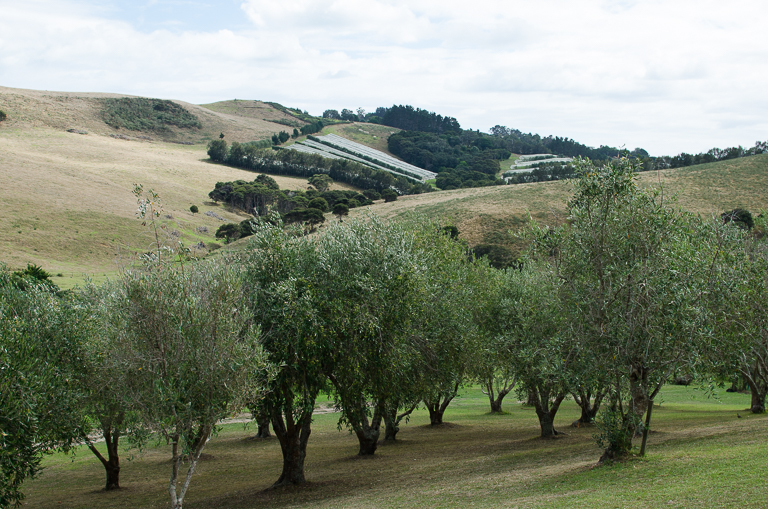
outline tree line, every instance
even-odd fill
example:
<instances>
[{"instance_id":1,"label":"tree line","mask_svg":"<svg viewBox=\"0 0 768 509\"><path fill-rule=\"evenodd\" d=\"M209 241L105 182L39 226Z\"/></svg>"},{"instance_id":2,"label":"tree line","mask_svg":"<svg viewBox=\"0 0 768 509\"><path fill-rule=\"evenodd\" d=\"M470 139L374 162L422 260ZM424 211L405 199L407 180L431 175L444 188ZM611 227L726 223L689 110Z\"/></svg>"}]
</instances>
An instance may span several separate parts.
<instances>
[{"instance_id":1,"label":"tree line","mask_svg":"<svg viewBox=\"0 0 768 509\"><path fill-rule=\"evenodd\" d=\"M180 508L197 461L219 420L238 408L249 407L265 435L269 424L281 445L284 467L275 485L301 484L317 394L330 393L339 411L339 425L353 431L361 455L375 455L379 439L396 440L399 427L416 407L427 408L432 425L440 425L463 384L481 383L493 411L501 411L504 397L513 391L535 408L542 439L558 435L554 420L564 399L572 397L580 407L579 425L595 425L604 460L620 460L637 449L643 455L655 401L663 385L678 377L719 384L745 383L752 394L752 412L764 412L768 381L768 250L764 239L765 219L759 216L751 228L746 212L735 210L710 220L681 211L659 191L636 186L638 161L625 158L601 166L579 159L575 192L568 204L569 221L555 230L534 225L527 233L532 247L517 267L499 271L471 255L452 229L418 217L391 224L375 218L331 224L319 236L307 237L301 227L285 227L277 217L257 219L249 248L205 262L185 263L182 250L147 258L147 264L106 283L59 295L38 284L21 289L11 284L7 270L0 271L2 424L2 500L7 505L19 499L22 479L36 473L43 453L103 434L110 456L103 459L109 487L119 485L118 440L127 434L138 441L160 433L170 445L172 479L168 489L173 506ZM155 199L139 203L151 224Z\"/></svg>"},{"instance_id":2,"label":"tree line","mask_svg":"<svg viewBox=\"0 0 768 509\"><path fill-rule=\"evenodd\" d=\"M431 191L431 187L403 176L395 175L386 171L374 169L356 162L344 159L328 159L316 154L311 154L290 150L273 150L260 147L257 142L243 143L233 142L229 147L225 140L212 140L208 146L208 156L214 161L245 169L277 175L287 175L303 177L310 177L317 174L326 174L335 181L346 183L362 189L372 189L380 193L388 189L393 190L399 194L415 194Z\"/></svg>"}]
</instances>

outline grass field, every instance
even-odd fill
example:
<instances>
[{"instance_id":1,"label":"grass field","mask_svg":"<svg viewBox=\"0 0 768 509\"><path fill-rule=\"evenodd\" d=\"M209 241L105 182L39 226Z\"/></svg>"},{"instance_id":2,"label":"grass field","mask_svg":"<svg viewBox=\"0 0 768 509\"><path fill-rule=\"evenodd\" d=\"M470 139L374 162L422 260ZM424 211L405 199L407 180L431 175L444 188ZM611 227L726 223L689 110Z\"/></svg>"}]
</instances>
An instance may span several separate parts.
<instances>
[{"instance_id":1,"label":"grass field","mask_svg":"<svg viewBox=\"0 0 768 509\"><path fill-rule=\"evenodd\" d=\"M564 403L555 422L566 435L549 441L538 439L538 424L533 409L517 404L513 395L507 396L505 415L489 415L487 398L476 388L468 388L448 407L445 426L431 429L426 411L420 410L400 431L397 444L381 446L373 458L357 458L357 442L353 435L336 429L337 414L320 414L315 417L307 454L305 486L265 491L279 475L282 461L277 439L251 440L256 429L237 424L226 425L208 446L185 501L185 508L208 508L453 507L632 508L655 507L764 507L764 473L768 448L768 417L744 413L750 401L748 395L722 393L717 400L692 387L668 386L659 396L660 406L655 408L648 455L620 464L596 466L600 452L591 438L594 429L568 426L579 415L573 402ZM167 507L170 448L159 444L124 460L121 476L123 489L115 493L102 492L103 468L88 450L82 449L74 456L55 455L46 459L44 473L37 479L25 483L26 507L47 508L88 508Z\"/></svg>"}]
</instances>

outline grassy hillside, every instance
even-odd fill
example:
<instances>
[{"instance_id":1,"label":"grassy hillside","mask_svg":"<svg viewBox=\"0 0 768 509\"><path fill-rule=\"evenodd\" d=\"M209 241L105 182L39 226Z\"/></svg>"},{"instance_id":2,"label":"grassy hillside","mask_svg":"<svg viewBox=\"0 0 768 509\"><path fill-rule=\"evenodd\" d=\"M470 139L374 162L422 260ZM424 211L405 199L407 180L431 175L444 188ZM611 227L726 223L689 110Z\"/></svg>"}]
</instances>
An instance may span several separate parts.
<instances>
[{"instance_id":1,"label":"grassy hillside","mask_svg":"<svg viewBox=\"0 0 768 509\"><path fill-rule=\"evenodd\" d=\"M509 249L514 257L526 246L513 234L529 222L530 217L540 223L554 225L562 223L566 217L565 204L574 190L567 180L506 186L454 190L400 197L397 201L374 206L371 211L388 218L396 218L414 212L442 218L445 223L457 225L461 237L472 246L480 244L499 245ZM639 177L640 186L662 188L666 197L676 197L679 206L696 214L711 215L738 207L745 208L755 213L768 208L768 153L763 155L671 170L642 173ZM349 213L353 217L367 213L362 209L355 209Z\"/></svg>"},{"instance_id":2,"label":"grassy hillside","mask_svg":"<svg viewBox=\"0 0 768 509\"><path fill-rule=\"evenodd\" d=\"M134 253L147 250L151 242L146 230L135 218L136 202L131 192L134 181L159 193L165 205L162 220L169 234L176 235L188 246L202 242L207 245L216 241L213 234L223 221L204 214L210 211L232 222L243 219L208 201L207 195L217 181L254 180L254 173L209 163L204 144L182 145L175 132L170 134L171 141L162 141L156 134L112 129L102 121L99 99L113 96L106 94L61 94L0 88L0 109L9 115L0 125L0 202L4 205L0 218L0 261L17 270L33 262L56 276L53 281L65 287L81 282L84 273L98 280L128 262ZM257 139L282 128L279 124L232 116L181 103L204 121L202 131L218 134L227 125L226 137L241 136L243 141ZM275 177L282 189L306 189L306 178ZM191 130L186 136L201 138L203 133ZM188 209L193 204L199 207L199 214L192 214ZM128 140L109 136L117 133L127 135ZM84 134L66 132L71 128L88 132Z\"/></svg>"},{"instance_id":3,"label":"grassy hillside","mask_svg":"<svg viewBox=\"0 0 768 509\"><path fill-rule=\"evenodd\" d=\"M555 440L539 440L538 422L533 408L521 406L511 394L504 402L505 415L488 414L488 399L476 388L465 388L446 410L446 425L431 428L426 410L419 410L399 432L397 444L380 446L374 457L357 457L358 444L354 435L337 429L338 413L315 414L306 460L307 485L264 491L279 477L281 465L280 445L275 438L254 440L255 428L244 429L242 424L228 424L207 446L185 501L185 508L263 508L412 507L545 508L764 507L764 473L768 448L768 417L742 412L749 403L749 395L722 393L720 399L708 398L705 392L691 387L668 386L659 394L647 457L619 464L596 467L601 451L594 445L592 428L571 428L568 424L579 416L575 403L566 400L558 413L555 425L566 433ZM39 479L25 482L26 507L49 508L88 508L167 507L170 450L166 445L153 444L142 453L135 451L122 463L120 491L102 492L104 469L92 453L82 447L74 458L60 455L46 459L46 468Z\"/></svg>"},{"instance_id":4,"label":"grassy hillside","mask_svg":"<svg viewBox=\"0 0 768 509\"><path fill-rule=\"evenodd\" d=\"M114 94L75 94L0 88L0 109L9 115L0 125L0 198L4 208L0 221L0 261L17 270L32 262L57 275L56 282L66 287L82 280L83 273L98 278L113 272L134 253L147 249L150 240L134 216L136 206L131 191L134 181L156 190L165 201L164 223L188 245L214 242L213 233L223 221L204 214L212 211L230 222L243 219L208 201L207 194L218 181L253 180L253 173L208 163L204 142L223 131L228 142L262 139L288 127L284 122L301 122L294 117L261 101L226 101L200 106L175 101L199 117L201 129L169 128L167 133L128 131L107 126L102 116L103 99L122 97ZM514 259L525 246L513 234L532 218L546 224L558 224L565 219L565 203L572 190L567 181L469 189L400 197L396 202L350 211L352 217L369 211L392 219L416 211L456 225L468 244L502 246ZM754 157L641 175L640 182L646 186L663 184L665 195L679 194L679 205L697 213L710 214L741 206L755 212L768 206L768 154ZM397 129L373 124L352 123L329 126L322 133L332 132L386 152L386 137ZM302 189L307 185L304 179L276 177L281 188ZM188 210L193 203L201 209L195 216ZM85 131L89 134L69 133L66 129Z\"/></svg>"},{"instance_id":5,"label":"grassy hillside","mask_svg":"<svg viewBox=\"0 0 768 509\"><path fill-rule=\"evenodd\" d=\"M93 93L70 93L28 90L0 87L0 110L5 111L9 118L0 125L1 132L9 129L50 128L63 131L70 129L83 130L95 135L122 135L144 141L157 140L204 144L224 133L228 141L244 142L268 138L274 133L287 127L275 122L293 118L263 103L264 111L256 117L245 116L240 111L229 111L225 108L206 107L179 101L172 101L199 118L201 125L200 129L184 129L173 127L162 133L133 131L111 127L104 122L103 110L105 100L131 97L117 94Z\"/></svg>"}]
</instances>

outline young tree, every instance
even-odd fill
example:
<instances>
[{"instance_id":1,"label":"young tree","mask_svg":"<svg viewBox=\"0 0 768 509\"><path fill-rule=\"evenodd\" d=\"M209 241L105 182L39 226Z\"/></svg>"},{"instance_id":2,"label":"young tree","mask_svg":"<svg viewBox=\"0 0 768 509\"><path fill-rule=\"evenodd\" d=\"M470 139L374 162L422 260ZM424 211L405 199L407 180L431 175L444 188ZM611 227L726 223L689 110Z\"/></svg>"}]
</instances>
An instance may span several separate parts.
<instances>
[{"instance_id":1,"label":"young tree","mask_svg":"<svg viewBox=\"0 0 768 509\"><path fill-rule=\"evenodd\" d=\"M319 268L317 285L323 292L319 312L331 346L327 374L333 386L337 404L342 412L341 422L349 425L358 437L360 455L375 454L381 425L389 404L407 399L400 377L412 352L407 341L418 306L414 301L423 264L420 254L415 248L415 232L401 225L387 224L376 218L370 218L366 221L354 221L346 225L336 224L331 226L318 241Z\"/></svg>"},{"instance_id":2,"label":"young tree","mask_svg":"<svg viewBox=\"0 0 768 509\"><path fill-rule=\"evenodd\" d=\"M333 214L338 216L340 222L342 221L342 217L348 215L349 211L349 206L343 203L338 203L334 205L333 210Z\"/></svg>"},{"instance_id":3,"label":"young tree","mask_svg":"<svg viewBox=\"0 0 768 509\"><path fill-rule=\"evenodd\" d=\"M742 377L751 392L750 412L765 413L768 390L768 295L768 245L764 239L740 230L744 227L733 221L719 232L723 238L722 261L717 265L718 277L717 284L713 284L707 295L712 312L716 341L712 345L707 359L715 372L730 378L735 372Z\"/></svg>"},{"instance_id":4,"label":"young tree","mask_svg":"<svg viewBox=\"0 0 768 509\"><path fill-rule=\"evenodd\" d=\"M517 375L519 395L532 403L539 420L542 438L551 438L558 434L554 426L554 418L562 402L569 393L570 366L578 348L562 332L562 314L557 297L557 283L551 268L543 264L528 264L518 271L508 271L507 276L506 294L501 304L505 309L498 319L503 323L508 358L511 362L510 369Z\"/></svg>"},{"instance_id":5,"label":"young tree","mask_svg":"<svg viewBox=\"0 0 768 509\"><path fill-rule=\"evenodd\" d=\"M273 373L262 351L258 330L252 320L252 314L244 304L245 296L238 269L232 264L220 260L216 263L200 264L193 267L158 266L142 272L128 272L121 280L123 297L112 311L112 331L120 347L120 361L132 384L132 397L147 425L157 430L171 445L171 474L168 489L173 509L181 509L195 469L205 446L215 431L216 423L247 403L259 399ZM182 465L187 462L187 473L180 479Z\"/></svg>"}]
</instances>

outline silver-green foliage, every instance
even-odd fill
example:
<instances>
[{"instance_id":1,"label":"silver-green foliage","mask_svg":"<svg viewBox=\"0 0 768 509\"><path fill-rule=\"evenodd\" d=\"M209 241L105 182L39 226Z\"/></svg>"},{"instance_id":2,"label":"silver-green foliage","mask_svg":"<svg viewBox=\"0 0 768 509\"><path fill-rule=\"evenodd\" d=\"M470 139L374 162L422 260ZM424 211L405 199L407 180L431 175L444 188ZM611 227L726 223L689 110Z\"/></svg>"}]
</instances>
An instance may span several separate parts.
<instances>
[{"instance_id":1,"label":"silver-green foliage","mask_svg":"<svg viewBox=\"0 0 768 509\"><path fill-rule=\"evenodd\" d=\"M67 450L81 434L84 424L78 409L81 394L78 382L81 372L83 334L81 325L88 318L68 296L57 297L49 286L28 281L22 289L14 283L7 269L0 265L0 508L19 504L23 497L21 485L25 478L37 475L41 469L40 463L44 454L56 450Z\"/></svg>"},{"instance_id":2,"label":"silver-green foliage","mask_svg":"<svg viewBox=\"0 0 768 509\"><path fill-rule=\"evenodd\" d=\"M114 285L111 303L112 319L109 324L114 343L114 362L121 366L127 379L126 397L131 399L146 424L166 438L172 447L172 470L169 491L173 508L180 508L196 465L205 445L215 431L217 422L251 401L260 399L272 374L260 344L258 326L252 322L252 311L247 307L239 269L225 260L191 266L158 265L147 270L128 272ZM179 472L185 459L188 463L186 477L177 488Z\"/></svg>"}]
</instances>

